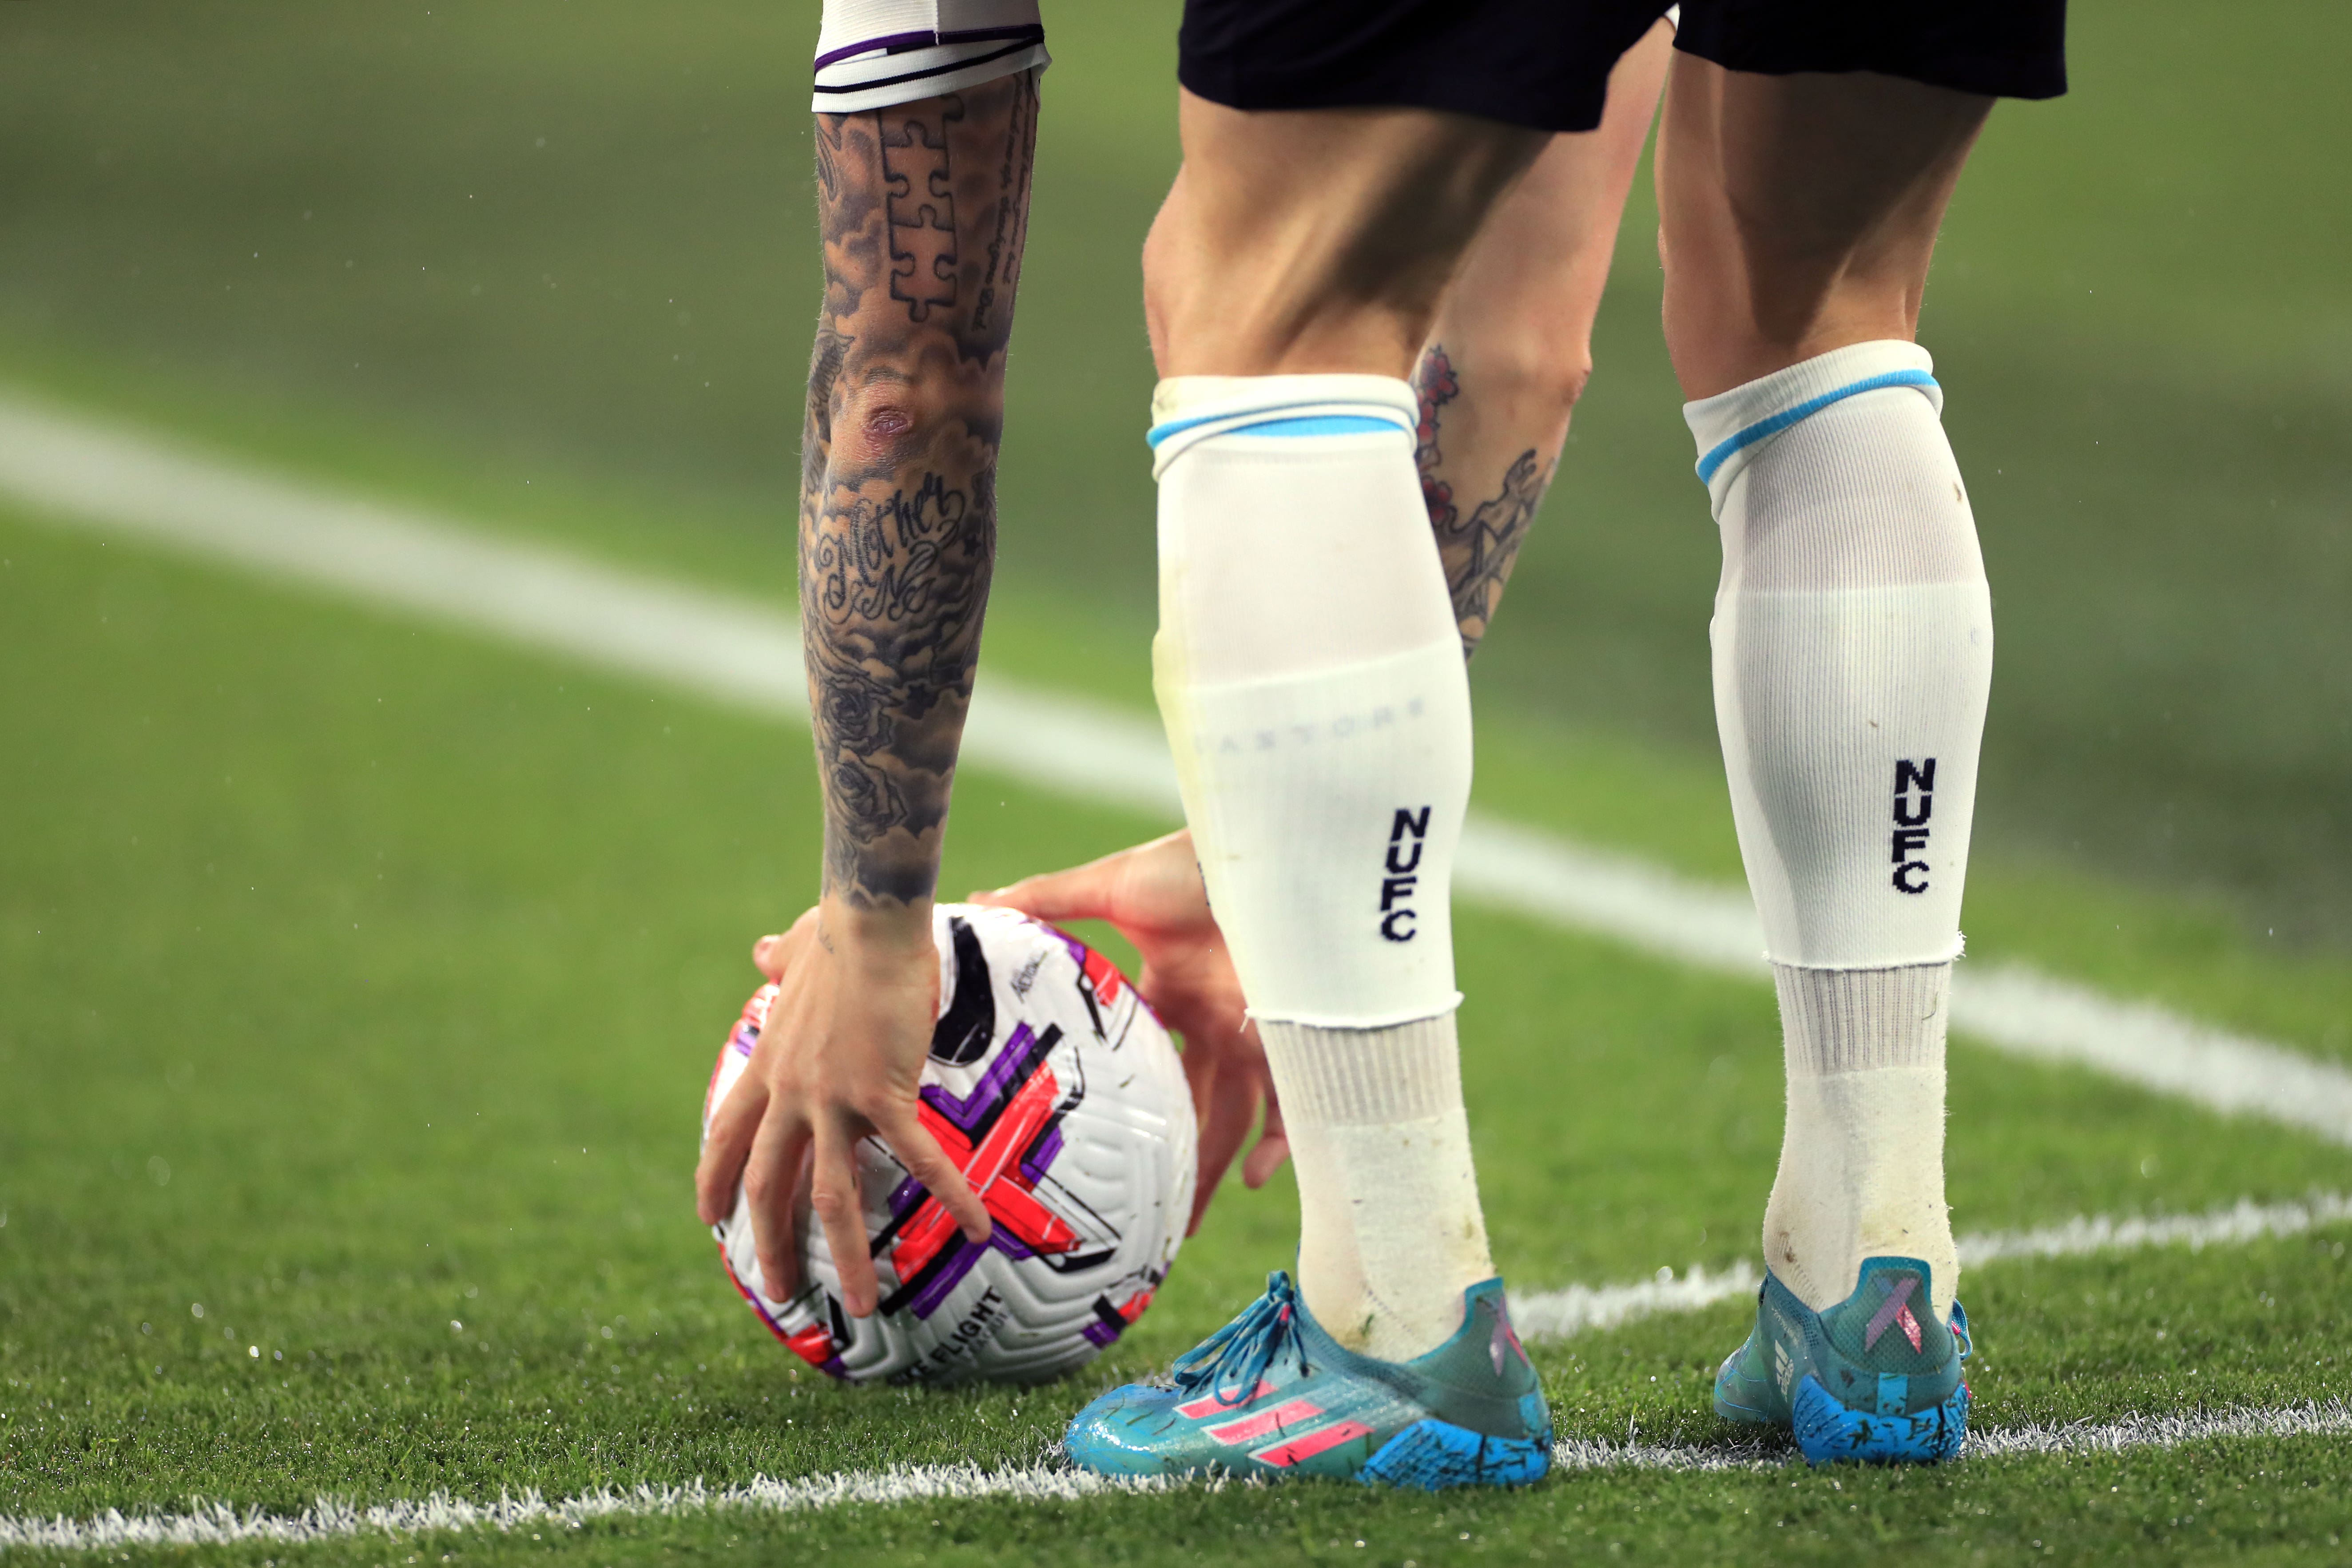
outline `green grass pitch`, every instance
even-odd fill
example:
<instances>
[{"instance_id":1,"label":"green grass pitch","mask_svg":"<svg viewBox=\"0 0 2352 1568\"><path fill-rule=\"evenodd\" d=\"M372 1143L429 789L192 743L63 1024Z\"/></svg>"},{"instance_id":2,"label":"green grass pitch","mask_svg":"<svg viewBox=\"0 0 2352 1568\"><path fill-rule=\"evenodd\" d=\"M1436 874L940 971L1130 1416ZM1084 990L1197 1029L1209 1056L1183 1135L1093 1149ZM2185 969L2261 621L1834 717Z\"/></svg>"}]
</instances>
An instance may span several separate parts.
<instances>
[{"instance_id":1,"label":"green grass pitch","mask_svg":"<svg viewBox=\"0 0 2352 1568\"><path fill-rule=\"evenodd\" d=\"M798 1367L733 1300L688 1209L696 1109L708 1058L751 976L737 954L771 910L772 866L809 863L813 805L800 737L647 689L10 518L0 530L5 770L0 999L0 1512L84 1516L215 1500L289 1512L324 1493L365 1501L785 1476L939 1462L1031 1463L1096 1387L1159 1364L1224 1317L1284 1256L1294 1212L1285 1186L1227 1194L1141 1329L1079 1378L1025 1394L842 1391ZM1604 1552L1832 1558L1892 1542L1926 1559L2050 1550L2073 1560L2249 1546L2317 1555L2352 1526L2339 1440L2221 1441L2106 1458L1999 1458L1935 1475L1580 1473L1517 1497L1393 1499L1318 1485L1038 1505L996 1502L614 1521L578 1531L355 1539L299 1549L302 1561L460 1561L552 1551L582 1563L788 1552L1004 1561L1324 1555L1370 1562ZM1462 921L1470 1095L1499 1259L1524 1289L1744 1257L1776 1145L1777 1060L1768 991L1700 977L1473 910ZM2341 1389L2342 1226L2248 1246L1989 1267L1970 1279L1983 1422L1996 1426L2323 1398ZM2082 1212L2179 1212L2352 1184L2352 1154L2059 1071L1956 1051L1952 1192L1966 1229L2013 1228ZM1565 1436L1708 1445L1730 1435L1704 1407L1711 1364L1743 1331L1737 1303L1536 1347ZM1153 826L1012 790L967 780L949 876L957 888L1112 847ZM194 1554L257 1563L289 1552L259 1543Z\"/></svg>"},{"instance_id":2,"label":"green grass pitch","mask_svg":"<svg viewBox=\"0 0 2352 1568\"><path fill-rule=\"evenodd\" d=\"M875 1471L897 1465L1032 1466L1095 1389L1167 1364L1285 1264L1296 1218L1289 1184L1227 1192L1142 1325L1080 1377L1024 1394L839 1390L776 1347L726 1286L688 1188L703 1074L752 980L745 949L808 893L818 847L806 736L613 677L71 531L0 502L0 1519L464 1498ZM813 266L802 78L815 6L617 1L139 0L0 6L0 379L152 420L265 464L729 590L782 595ZM2021 960L2341 1064L2352 1063L2352 749L2344 255L2352 202L2311 160L2351 135L2336 79L2352 14L2305 4L2283 31L2199 0L2079 0L2073 97L1998 113L1951 217L1926 315L2000 595L2002 648L1967 925L1978 957ZM1391 1497L1316 1484L1039 1502L924 1502L114 1553L235 1563L1336 1562L2342 1562L2352 1528L2352 1454L2341 1434L1971 1460L1936 1473L1583 1470L1516 1496ZM1624 1281L1749 1257L1778 1142L1779 1057L1769 993L1469 907L1459 915L1468 1094L1496 1255L1517 1289ZM1646 195L1637 189L1560 483L1477 669L1482 806L1726 882L1738 874L1706 704L1704 623L1715 555L1660 352ZM1055 0L1036 213L1011 383L993 668L1139 708L1151 588L1134 253L1175 159L1166 109L1175 0ZM1991 1265L1969 1274L1979 1426L1992 1430L2331 1400L2347 1394L2346 1223L2265 1240ZM2352 1191L2352 1151L1960 1043L1952 1055L1951 1195L1964 1233ZM1534 1345L1564 1437L1710 1447L1734 1436L1706 1409L1710 1373L1746 1326L1730 1302ZM1101 853L1163 826L972 774L959 788L949 891Z\"/></svg>"}]
</instances>

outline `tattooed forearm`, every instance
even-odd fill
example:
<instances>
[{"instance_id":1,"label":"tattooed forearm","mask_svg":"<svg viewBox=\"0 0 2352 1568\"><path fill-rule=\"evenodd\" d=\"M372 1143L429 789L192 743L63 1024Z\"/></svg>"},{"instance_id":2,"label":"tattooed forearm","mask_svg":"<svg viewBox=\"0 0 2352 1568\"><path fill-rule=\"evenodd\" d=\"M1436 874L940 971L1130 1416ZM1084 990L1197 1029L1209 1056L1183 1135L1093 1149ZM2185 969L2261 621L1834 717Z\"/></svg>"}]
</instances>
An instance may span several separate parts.
<instances>
[{"instance_id":1,"label":"tattooed forearm","mask_svg":"<svg viewBox=\"0 0 2352 1568\"><path fill-rule=\"evenodd\" d=\"M824 891L861 907L908 904L933 893L959 743L971 688L995 548L994 468L1001 432L1003 361L1025 225L1037 96L1033 75L875 112L817 118L817 170L826 265L825 295L811 364L803 460L800 574L803 631L825 818Z\"/></svg>"},{"instance_id":2,"label":"tattooed forearm","mask_svg":"<svg viewBox=\"0 0 2352 1568\"><path fill-rule=\"evenodd\" d=\"M994 544L992 503L984 469L969 489L953 487L940 472L926 473L911 495L902 488L873 495L835 490L803 552L803 639L815 700L819 757L827 806L826 886L856 900L910 900L929 895L978 646Z\"/></svg>"},{"instance_id":3,"label":"tattooed forearm","mask_svg":"<svg viewBox=\"0 0 2352 1568\"><path fill-rule=\"evenodd\" d=\"M1477 503L1465 520L1454 499L1454 479L1465 474L1475 479L1474 461L1449 460L1440 444L1443 408L1461 395L1460 379L1444 345L1433 342L1424 352L1414 378L1421 405L1416 456L1428 510L1452 598L1465 659L1474 656L1496 610L1520 546L1547 490L1558 457L1545 462L1538 447L1528 447L1511 458L1492 498Z\"/></svg>"}]
</instances>

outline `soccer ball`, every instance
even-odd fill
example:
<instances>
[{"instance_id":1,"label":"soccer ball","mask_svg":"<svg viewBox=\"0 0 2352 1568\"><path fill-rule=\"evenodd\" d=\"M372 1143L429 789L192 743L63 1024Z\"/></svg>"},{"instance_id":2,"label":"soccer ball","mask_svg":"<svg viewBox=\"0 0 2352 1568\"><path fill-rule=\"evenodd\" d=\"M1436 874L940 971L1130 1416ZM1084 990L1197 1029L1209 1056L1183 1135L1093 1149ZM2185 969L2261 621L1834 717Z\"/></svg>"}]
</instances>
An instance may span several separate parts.
<instances>
[{"instance_id":1,"label":"soccer ball","mask_svg":"<svg viewBox=\"0 0 2352 1568\"><path fill-rule=\"evenodd\" d=\"M758 1265L748 1202L739 1191L732 1215L713 1228L722 1262L740 1294L778 1338L811 1364L850 1383L1044 1382L1087 1363L1141 1315L1175 1258L1189 1217L1195 1178L1196 1129L1190 1095L1171 1037L1109 961L1074 939L1011 910L941 904L935 914L942 1005L922 1076L920 1119L980 1194L994 1223L991 1241L978 1247L877 1138L857 1147L859 1189L882 1296L876 1314L854 1321L842 1305L831 1252L802 1192L798 1215L803 1289L788 1302L768 1299ZM721 1051L706 1096L704 1127L746 1067L777 987L770 984L752 995Z\"/></svg>"}]
</instances>

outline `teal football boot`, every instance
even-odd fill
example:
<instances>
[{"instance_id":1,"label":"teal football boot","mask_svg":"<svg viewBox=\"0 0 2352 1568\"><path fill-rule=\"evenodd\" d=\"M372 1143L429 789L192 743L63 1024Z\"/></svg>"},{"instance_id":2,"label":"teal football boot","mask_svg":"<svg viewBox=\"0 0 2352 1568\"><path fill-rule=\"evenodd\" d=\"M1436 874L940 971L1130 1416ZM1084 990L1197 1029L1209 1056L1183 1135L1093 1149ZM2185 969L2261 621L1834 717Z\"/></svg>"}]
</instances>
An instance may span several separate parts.
<instances>
[{"instance_id":1,"label":"teal football boot","mask_svg":"<svg viewBox=\"0 0 2352 1568\"><path fill-rule=\"evenodd\" d=\"M1540 1384L1510 1323L1500 1280L1486 1280L1466 1291L1465 1323L1443 1346L1406 1363L1380 1362L1340 1347L1308 1314L1286 1274L1276 1271L1264 1297L1174 1364L1171 1387L1129 1384L1099 1396L1075 1417L1064 1442L1070 1458L1083 1468L1112 1476L1181 1476L1213 1472L1265 1477L1311 1475L1419 1489L1529 1484L1544 1477L1550 1464L1553 1431Z\"/></svg>"},{"instance_id":2,"label":"teal football boot","mask_svg":"<svg viewBox=\"0 0 2352 1568\"><path fill-rule=\"evenodd\" d=\"M1759 1291L1757 1326L1747 1342L1723 1363L1715 1385L1714 1408L1730 1420L1788 1428L1809 1462L1934 1463L1956 1457L1964 1444L1970 1395L1961 1365L1971 1348L1966 1314L1956 1301L1948 1328L1936 1320L1930 1302L1930 1268L1916 1258L1874 1258L1864 1260L1856 1290L1843 1301L1816 1314L1769 1272Z\"/></svg>"}]
</instances>

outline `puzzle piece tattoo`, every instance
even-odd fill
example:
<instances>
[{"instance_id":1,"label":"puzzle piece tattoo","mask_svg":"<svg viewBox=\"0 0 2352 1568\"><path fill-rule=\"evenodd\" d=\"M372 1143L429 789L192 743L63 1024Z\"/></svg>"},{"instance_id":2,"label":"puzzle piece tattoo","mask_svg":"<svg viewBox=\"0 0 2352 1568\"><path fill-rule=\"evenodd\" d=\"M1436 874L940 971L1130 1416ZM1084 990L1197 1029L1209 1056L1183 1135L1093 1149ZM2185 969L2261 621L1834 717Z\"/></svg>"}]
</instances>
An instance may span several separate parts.
<instances>
[{"instance_id":1,"label":"puzzle piece tattoo","mask_svg":"<svg viewBox=\"0 0 2352 1568\"><path fill-rule=\"evenodd\" d=\"M950 309L956 304L958 260L953 198L946 122L962 119L961 105L950 105L940 113L938 124L916 116L885 116L881 127L881 153L886 175L887 231L892 268L890 297L907 305L910 321L924 322L934 306Z\"/></svg>"}]
</instances>

